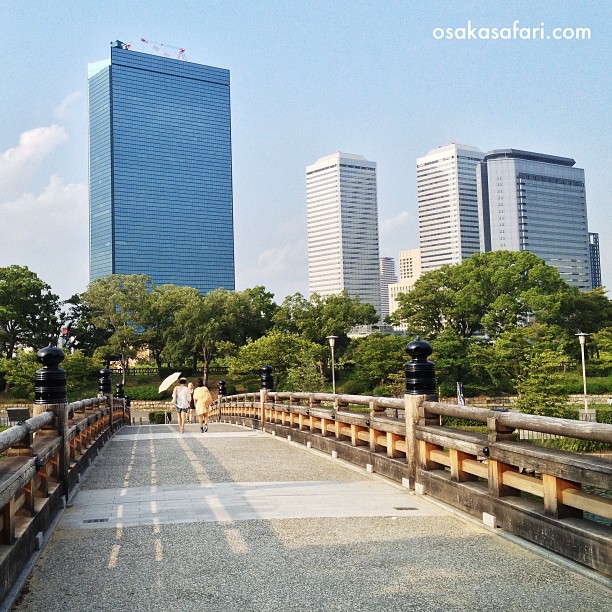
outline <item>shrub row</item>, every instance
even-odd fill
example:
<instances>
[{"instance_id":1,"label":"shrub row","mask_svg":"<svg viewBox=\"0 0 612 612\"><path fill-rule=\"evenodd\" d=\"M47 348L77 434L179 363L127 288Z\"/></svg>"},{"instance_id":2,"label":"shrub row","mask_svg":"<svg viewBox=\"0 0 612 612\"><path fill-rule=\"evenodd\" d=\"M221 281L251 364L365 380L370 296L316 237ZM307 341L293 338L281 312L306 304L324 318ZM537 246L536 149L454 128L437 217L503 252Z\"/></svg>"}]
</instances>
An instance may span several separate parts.
<instances>
[{"instance_id":1,"label":"shrub row","mask_svg":"<svg viewBox=\"0 0 612 612\"><path fill-rule=\"evenodd\" d=\"M166 415L171 423L172 418L172 412L170 411L166 412L162 411L150 411L148 417L150 424L165 424L165 421Z\"/></svg>"}]
</instances>

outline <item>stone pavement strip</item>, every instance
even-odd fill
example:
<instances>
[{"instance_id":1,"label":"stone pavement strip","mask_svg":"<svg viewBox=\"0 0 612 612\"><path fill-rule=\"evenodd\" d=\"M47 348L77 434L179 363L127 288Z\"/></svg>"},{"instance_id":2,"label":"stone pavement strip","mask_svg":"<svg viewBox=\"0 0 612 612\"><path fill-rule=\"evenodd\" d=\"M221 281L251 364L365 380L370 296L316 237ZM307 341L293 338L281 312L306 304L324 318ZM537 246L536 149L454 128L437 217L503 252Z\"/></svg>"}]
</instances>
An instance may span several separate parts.
<instances>
[{"instance_id":1,"label":"stone pavement strip","mask_svg":"<svg viewBox=\"0 0 612 612\"><path fill-rule=\"evenodd\" d=\"M239 610L248 611L321 610L457 611L462 610L612 611L612 591L554 562L551 557L535 554L380 477L297 444L236 426L212 424L209 432L201 435L194 425L181 435L173 425L125 427L112 439L94 463L38 561L16 609L21 611L90 610Z\"/></svg>"}]
</instances>

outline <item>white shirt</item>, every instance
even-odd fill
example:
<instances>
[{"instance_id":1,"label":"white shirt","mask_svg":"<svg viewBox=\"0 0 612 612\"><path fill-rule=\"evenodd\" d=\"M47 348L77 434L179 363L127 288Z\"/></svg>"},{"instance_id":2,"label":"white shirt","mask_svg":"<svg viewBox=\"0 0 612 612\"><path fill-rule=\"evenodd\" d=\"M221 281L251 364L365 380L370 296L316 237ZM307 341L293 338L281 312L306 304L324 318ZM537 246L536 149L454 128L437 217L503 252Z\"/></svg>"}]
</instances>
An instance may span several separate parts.
<instances>
[{"instance_id":1,"label":"white shirt","mask_svg":"<svg viewBox=\"0 0 612 612\"><path fill-rule=\"evenodd\" d=\"M183 409L188 409L190 402L191 398L191 394L186 386L180 385L174 388L173 394L173 398L177 407Z\"/></svg>"}]
</instances>

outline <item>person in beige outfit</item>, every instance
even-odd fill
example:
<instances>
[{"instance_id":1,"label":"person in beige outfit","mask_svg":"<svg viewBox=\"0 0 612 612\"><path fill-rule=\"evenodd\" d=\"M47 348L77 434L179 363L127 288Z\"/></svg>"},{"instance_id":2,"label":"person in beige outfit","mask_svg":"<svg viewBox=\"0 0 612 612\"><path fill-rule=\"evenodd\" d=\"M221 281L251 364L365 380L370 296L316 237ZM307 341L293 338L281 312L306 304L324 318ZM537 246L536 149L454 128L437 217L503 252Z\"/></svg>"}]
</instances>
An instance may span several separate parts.
<instances>
[{"instance_id":1,"label":"person in beige outfit","mask_svg":"<svg viewBox=\"0 0 612 612\"><path fill-rule=\"evenodd\" d=\"M202 433L208 430L208 412L213 400L208 388L204 384L203 379L200 377L197 381L197 385L193 393L193 397L195 405L195 412L200 424L200 432Z\"/></svg>"}]
</instances>

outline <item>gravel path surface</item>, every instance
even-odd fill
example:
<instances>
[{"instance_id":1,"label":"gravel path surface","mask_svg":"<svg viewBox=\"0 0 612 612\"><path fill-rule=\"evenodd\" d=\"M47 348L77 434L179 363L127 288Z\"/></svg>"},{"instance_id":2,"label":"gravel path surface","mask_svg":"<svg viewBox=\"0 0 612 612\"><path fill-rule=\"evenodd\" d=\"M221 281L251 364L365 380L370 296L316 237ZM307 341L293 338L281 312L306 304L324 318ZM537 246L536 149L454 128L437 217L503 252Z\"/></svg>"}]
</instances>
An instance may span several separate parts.
<instances>
[{"instance_id":1,"label":"gravel path surface","mask_svg":"<svg viewBox=\"0 0 612 612\"><path fill-rule=\"evenodd\" d=\"M98 529L68 529L68 509L38 562L16 610L51 611L231 610L254 611L316 610L345 611L465 610L612 611L612 591L453 514L441 514L439 508L404 490L406 508L418 504L432 507L430 516L366 516L342 518L325 516L324 506L315 518L166 523ZM199 434L196 426L181 436L170 426L124 428L105 448L84 480L74 501L77 508L80 492L129 490L139 486L154 491L173 484L209 487L222 483L341 481L349 483L384 483L383 479L299 446L237 427L213 424L208 434ZM396 494L398 486L386 484Z\"/></svg>"}]
</instances>

